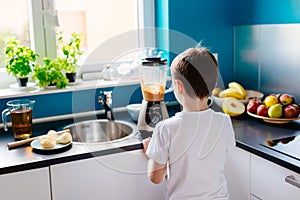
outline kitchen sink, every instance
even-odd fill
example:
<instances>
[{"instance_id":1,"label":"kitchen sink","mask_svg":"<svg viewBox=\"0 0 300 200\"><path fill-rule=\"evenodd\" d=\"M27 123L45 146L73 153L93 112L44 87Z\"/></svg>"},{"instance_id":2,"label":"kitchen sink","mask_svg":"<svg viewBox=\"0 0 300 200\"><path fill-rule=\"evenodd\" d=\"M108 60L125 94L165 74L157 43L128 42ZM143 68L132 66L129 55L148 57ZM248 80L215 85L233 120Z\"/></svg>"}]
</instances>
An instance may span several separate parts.
<instances>
[{"instance_id":1,"label":"kitchen sink","mask_svg":"<svg viewBox=\"0 0 300 200\"><path fill-rule=\"evenodd\" d=\"M129 122L118 120L113 121L104 119L97 120L91 120L74 123L63 127L62 129L70 129L71 134L73 138L73 143L101 143L116 142L125 140L133 136L138 132L136 127L137 126Z\"/></svg>"}]
</instances>

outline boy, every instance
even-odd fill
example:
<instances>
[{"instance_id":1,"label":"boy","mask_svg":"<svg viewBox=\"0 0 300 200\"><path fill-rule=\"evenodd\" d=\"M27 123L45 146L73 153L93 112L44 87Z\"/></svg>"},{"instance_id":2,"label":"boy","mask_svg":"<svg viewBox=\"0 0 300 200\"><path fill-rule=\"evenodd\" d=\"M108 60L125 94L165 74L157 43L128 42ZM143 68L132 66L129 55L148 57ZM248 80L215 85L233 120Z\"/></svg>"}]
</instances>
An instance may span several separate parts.
<instances>
[{"instance_id":1,"label":"boy","mask_svg":"<svg viewBox=\"0 0 300 200\"><path fill-rule=\"evenodd\" d=\"M229 197L225 177L223 173L227 151L235 146L235 142L234 133L230 117L222 113L215 112L209 108L207 103L212 89L216 86L218 71L218 65L214 56L205 47L197 47L188 49L176 57L171 65L171 72L174 89L174 93L176 98L182 106L183 110L172 117L157 124L153 133L152 138L143 139L144 151L148 160L148 175L151 181L158 184L162 182L167 176L168 200L182 199L186 200L190 199L194 200L199 199L209 200L211 199L228 200Z\"/></svg>"}]
</instances>

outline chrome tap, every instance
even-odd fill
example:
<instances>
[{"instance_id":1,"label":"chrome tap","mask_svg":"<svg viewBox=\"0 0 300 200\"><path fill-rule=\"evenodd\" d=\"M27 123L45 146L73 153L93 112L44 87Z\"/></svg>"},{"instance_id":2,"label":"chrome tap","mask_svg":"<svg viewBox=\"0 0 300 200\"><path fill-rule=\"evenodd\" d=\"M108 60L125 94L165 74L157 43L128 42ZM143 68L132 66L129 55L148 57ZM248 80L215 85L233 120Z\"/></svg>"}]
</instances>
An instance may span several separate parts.
<instances>
[{"instance_id":1,"label":"chrome tap","mask_svg":"<svg viewBox=\"0 0 300 200\"><path fill-rule=\"evenodd\" d=\"M105 101L102 96L99 96L98 98L98 102L104 107L105 111L105 118L109 120L114 120L112 109L112 91L104 91L103 93L105 97Z\"/></svg>"}]
</instances>

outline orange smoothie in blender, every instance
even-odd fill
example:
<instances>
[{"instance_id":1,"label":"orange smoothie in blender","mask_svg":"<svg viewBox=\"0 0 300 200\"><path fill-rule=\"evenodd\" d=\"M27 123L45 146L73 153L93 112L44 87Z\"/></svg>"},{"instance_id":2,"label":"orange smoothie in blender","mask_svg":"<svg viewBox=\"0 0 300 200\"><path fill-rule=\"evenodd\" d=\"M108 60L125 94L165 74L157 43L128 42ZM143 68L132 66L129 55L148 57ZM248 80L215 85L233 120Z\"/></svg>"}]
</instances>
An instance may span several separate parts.
<instances>
[{"instance_id":1,"label":"orange smoothie in blender","mask_svg":"<svg viewBox=\"0 0 300 200\"><path fill-rule=\"evenodd\" d=\"M158 101L162 101L164 97L164 92L165 90L163 85L160 85L156 83L149 83L147 84L143 84L142 86L142 90L143 96L146 101L156 102Z\"/></svg>"}]
</instances>

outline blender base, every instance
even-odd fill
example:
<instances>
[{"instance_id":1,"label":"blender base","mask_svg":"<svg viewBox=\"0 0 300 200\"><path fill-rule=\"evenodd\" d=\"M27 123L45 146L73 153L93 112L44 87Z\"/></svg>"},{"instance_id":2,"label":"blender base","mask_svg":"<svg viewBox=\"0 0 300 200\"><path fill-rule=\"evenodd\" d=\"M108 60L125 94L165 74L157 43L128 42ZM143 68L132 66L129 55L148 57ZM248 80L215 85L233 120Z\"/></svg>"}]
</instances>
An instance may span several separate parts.
<instances>
[{"instance_id":1,"label":"blender base","mask_svg":"<svg viewBox=\"0 0 300 200\"><path fill-rule=\"evenodd\" d=\"M156 124L165 119L169 118L168 112L164 101L153 102L149 101L143 100L141 110L139 116L137 128L138 128L140 132L143 131L150 132L152 136L152 133L154 129ZM149 132L148 134L144 134L146 135L150 135Z\"/></svg>"}]
</instances>

